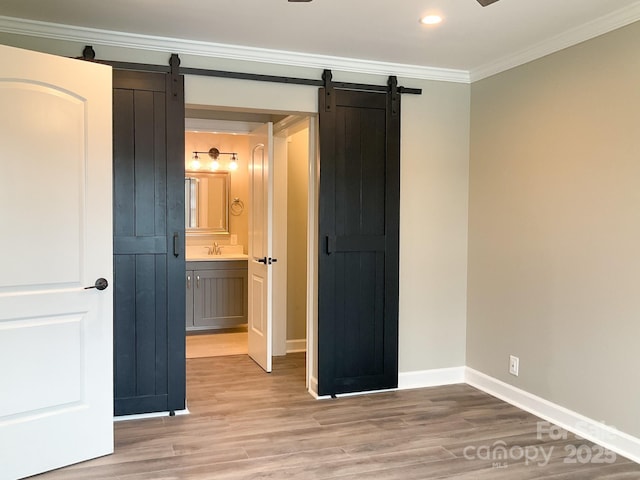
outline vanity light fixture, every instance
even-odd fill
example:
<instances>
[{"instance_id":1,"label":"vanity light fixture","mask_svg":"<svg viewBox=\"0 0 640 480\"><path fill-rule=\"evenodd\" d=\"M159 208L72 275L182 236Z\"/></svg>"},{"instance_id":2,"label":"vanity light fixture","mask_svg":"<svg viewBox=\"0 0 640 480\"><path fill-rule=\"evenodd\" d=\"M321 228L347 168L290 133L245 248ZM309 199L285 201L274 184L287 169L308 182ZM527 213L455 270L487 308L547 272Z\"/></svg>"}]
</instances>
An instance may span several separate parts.
<instances>
[{"instance_id":1,"label":"vanity light fixture","mask_svg":"<svg viewBox=\"0 0 640 480\"><path fill-rule=\"evenodd\" d=\"M237 153L233 152L220 152L218 148L213 147L207 151L194 151L193 154L191 166L192 170L196 170L200 168L199 154L207 154L211 158L211 162L209 168L211 171L215 171L220 168L219 155L231 155L231 161L228 167L230 171L231 170L236 170L238 167L237 161L238 163Z\"/></svg>"}]
</instances>

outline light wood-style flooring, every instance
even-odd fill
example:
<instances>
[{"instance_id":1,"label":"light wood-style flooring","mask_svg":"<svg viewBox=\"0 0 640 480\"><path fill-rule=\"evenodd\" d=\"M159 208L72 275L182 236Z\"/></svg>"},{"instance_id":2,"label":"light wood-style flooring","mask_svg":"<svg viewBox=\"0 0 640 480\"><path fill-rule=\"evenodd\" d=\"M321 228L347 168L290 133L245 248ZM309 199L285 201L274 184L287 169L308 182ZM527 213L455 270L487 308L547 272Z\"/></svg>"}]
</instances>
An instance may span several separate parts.
<instances>
[{"instance_id":1,"label":"light wood-style flooring","mask_svg":"<svg viewBox=\"0 0 640 480\"><path fill-rule=\"evenodd\" d=\"M248 339L246 330L242 331L232 331L216 333L208 333L190 334L186 336L186 359L209 357L247 354Z\"/></svg>"},{"instance_id":2,"label":"light wood-style flooring","mask_svg":"<svg viewBox=\"0 0 640 480\"><path fill-rule=\"evenodd\" d=\"M390 392L317 401L305 392L304 353L274 358L274 373L266 374L245 355L194 359L188 360L188 401L191 415L119 422L115 424L116 454L38 476L42 480L106 479L147 480L195 479L200 480L262 479L421 480L427 479L508 480L548 479L553 480L621 480L640 479L640 466L618 456L613 463L580 462L591 452L592 461L598 453L597 447L568 433L566 439L553 440L547 435L536 438L537 418L469 386L460 385ZM507 447L508 456L504 460L477 458L500 452L499 446ZM531 457L537 450L539 458L529 461L519 457L526 449ZM580 459L571 455L572 448L583 450ZM543 461L542 452L550 458L547 464Z\"/></svg>"}]
</instances>

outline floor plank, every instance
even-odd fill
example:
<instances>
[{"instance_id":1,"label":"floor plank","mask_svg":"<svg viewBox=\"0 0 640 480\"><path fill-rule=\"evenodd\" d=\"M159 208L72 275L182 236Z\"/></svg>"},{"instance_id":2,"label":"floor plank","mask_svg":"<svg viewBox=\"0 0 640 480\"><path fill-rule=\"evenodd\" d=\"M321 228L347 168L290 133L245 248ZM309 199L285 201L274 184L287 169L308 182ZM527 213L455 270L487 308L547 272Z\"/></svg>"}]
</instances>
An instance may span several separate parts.
<instances>
[{"instance_id":1,"label":"floor plank","mask_svg":"<svg viewBox=\"0 0 640 480\"><path fill-rule=\"evenodd\" d=\"M595 449L592 444L568 434L566 439L556 441L536 435L538 418L466 385L458 385L339 398L334 400L315 400L305 390L305 358L303 353L274 358L274 373L266 374L245 355L189 359L187 365L189 415L115 423L116 452L112 455L38 476L42 480L77 479L169 480L326 479L422 480L427 479L496 480L587 480L591 479L614 480L640 479L640 466L617 455L614 463L567 463L571 446ZM505 446L508 458L493 459L497 446ZM516 458L519 451L528 452L528 457Z\"/></svg>"}]
</instances>

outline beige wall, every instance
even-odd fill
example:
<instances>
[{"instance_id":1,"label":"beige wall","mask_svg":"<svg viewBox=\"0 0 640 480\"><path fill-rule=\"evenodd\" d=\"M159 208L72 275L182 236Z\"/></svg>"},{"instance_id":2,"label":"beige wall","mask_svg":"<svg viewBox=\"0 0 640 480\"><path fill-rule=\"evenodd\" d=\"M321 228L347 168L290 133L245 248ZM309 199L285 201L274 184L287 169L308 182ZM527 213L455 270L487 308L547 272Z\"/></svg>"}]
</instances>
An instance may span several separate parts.
<instances>
[{"instance_id":1,"label":"beige wall","mask_svg":"<svg viewBox=\"0 0 640 480\"><path fill-rule=\"evenodd\" d=\"M400 321L399 372L463 366L465 361L468 158L470 85L412 79L399 78L400 85L424 89L422 95L403 95L402 100L400 251ZM186 103L279 110L290 112L317 112L317 89L312 87L188 76L186 80ZM320 79L322 71L314 69L181 55L182 66L232 70ZM79 56L85 43L42 39L0 33L0 43L69 56ZM103 46L93 42L98 58L149 63L167 64L169 53ZM387 77L334 71L334 80L386 85Z\"/></svg>"},{"instance_id":2,"label":"beige wall","mask_svg":"<svg viewBox=\"0 0 640 480\"><path fill-rule=\"evenodd\" d=\"M636 436L640 436L638 401L640 397L638 342L640 335L640 58L636 47L640 44L640 22L630 26L472 85L467 358L468 366ZM508 375L508 354L520 356L520 377Z\"/></svg>"},{"instance_id":3,"label":"beige wall","mask_svg":"<svg viewBox=\"0 0 640 480\"><path fill-rule=\"evenodd\" d=\"M465 365L466 325L466 293L467 262L468 163L469 151L469 85L424 81L417 84L424 89L421 96L405 95L402 99L400 245L400 353L400 372L452 367Z\"/></svg>"},{"instance_id":4,"label":"beige wall","mask_svg":"<svg viewBox=\"0 0 640 480\"><path fill-rule=\"evenodd\" d=\"M185 132L185 164L187 169L192 156L192 151L207 151L212 147L216 147L222 152L236 152L238 156L238 169L230 172L230 201L237 197L244 203L245 207L239 216L229 214L229 223L230 233L238 236L237 243L243 246L244 253L247 253L248 239L248 170L249 148L249 137L244 135L218 134L203 132ZM199 245L203 244L210 245L214 240L223 243L229 243L229 238L220 239L213 236L199 236L187 236L187 245ZM221 155L219 159L222 170L230 159L229 155ZM208 155L201 155L203 159L208 159Z\"/></svg>"},{"instance_id":5,"label":"beige wall","mask_svg":"<svg viewBox=\"0 0 640 480\"><path fill-rule=\"evenodd\" d=\"M287 270L287 340L293 340L306 339L306 321L307 253L307 211L308 207L309 129L304 129L288 138L287 163L288 170L287 181Z\"/></svg>"}]
</instances>

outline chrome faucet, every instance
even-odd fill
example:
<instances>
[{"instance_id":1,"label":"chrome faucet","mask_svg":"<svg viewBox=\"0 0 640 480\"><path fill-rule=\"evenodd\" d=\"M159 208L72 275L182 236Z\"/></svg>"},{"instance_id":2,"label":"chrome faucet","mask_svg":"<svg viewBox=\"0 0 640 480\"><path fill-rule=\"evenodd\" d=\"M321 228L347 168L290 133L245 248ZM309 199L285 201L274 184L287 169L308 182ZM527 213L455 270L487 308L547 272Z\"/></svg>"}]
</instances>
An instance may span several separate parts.
<instances>
[{"instance_id":1,"label":"chrome faucet","mask_svg":"<svg viewBox=\"0 0 640 480\"><path fill-rule=\"evenodd\" d=\"M214 241L213 246L209 247L208 252L209 255L221 255L221 249L219 244L217 243L219 242L215 242Z\"/></svg>"}]
</instances>

